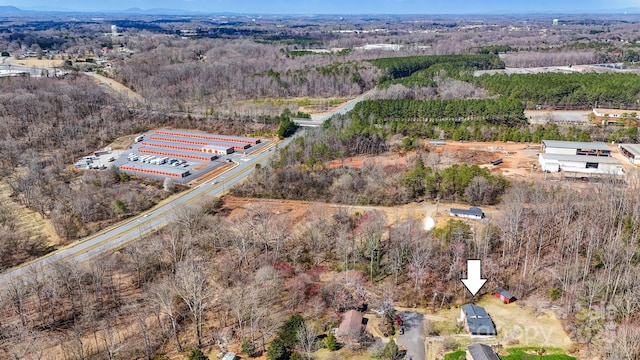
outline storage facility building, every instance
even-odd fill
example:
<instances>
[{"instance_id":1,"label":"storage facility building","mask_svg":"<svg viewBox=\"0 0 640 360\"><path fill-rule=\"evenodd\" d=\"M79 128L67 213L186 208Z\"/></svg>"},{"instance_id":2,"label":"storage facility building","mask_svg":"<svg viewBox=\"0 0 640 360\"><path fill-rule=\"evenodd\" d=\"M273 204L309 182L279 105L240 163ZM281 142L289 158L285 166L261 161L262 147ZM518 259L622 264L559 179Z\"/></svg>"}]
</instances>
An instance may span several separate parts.
<instances>
[{"instance_id":1,"label":"storage facility building","mask_svg":"<svg viewBox=\"0 0 640 360\"><path fill-rule=\"evenodd\" d=\"M189 170L181 168L175 168L163 166L156 166L144 163L135 163L129 162L120 166L120 170L129 173L138 173L148 175L155 175L167 177L178 178L182 178L186 177L190 174Z\"/></svg>"},{"instance_id":2,"label":"storage facility building","mask_svg":"<svg viewBox=\"0 0 640 360\"><path fill-rule=\"evenodd\" d=\"M607 145L601 142L579 142L569 141L547 140L542 140L542 152L546 154L582 155L597 156L602 156L607 157L611 156L611 151Z\"/></svg>"},{"instance_id":3,"label":"storage facility building","mask_svg":"<svg viewBox=\"0 0 640 360\"><path fill-rule=\"evenodd\" d=\"M626 157L630 163L636 165L640 165L640 144L619 144L620 153Z\"/></svg>"},{"instance_id":4,"label":"storage facility building","mask_svg":"<svg viewBox=\"0 0 640 360\"><path fill-rule=\"evenodd\" d=\"M199 139L208 140L233 142L234 143L258 144L262 141L259 139L247 137L240 137L224 135L190 132L175 130L163 129L159 129L155 130L155 134L174 136L179 137L183 137L195 139Z\"/></svg>"},{"instance_id":5,"label":"storage facility building","mask_svg":"<svg viewBox=\"0 0 640 360\"><path fill-rule=\"evenodd\" d=\"M152 147L142 147L137 150L141 153L165 156L182 158L203 161L212 161L216 159L217 155L194 151L174 150L168 149L164 149Z\"/></svg>"},{"instance_id":6,"label":"storage facility building","mask_svg":"<svg viewBox=\"0 0 640 360\"><path fill-rule=\"evenodd\" d=\"M541 170L545 172L560 172L558 171L592 174L624 175L622 164L617 159L612 157L598 156L570 155L550 153L542 153L538 155L538 161L541 166Z\"/></svg>"},{"instance_id":7,"label":"storage facility building","mask_svg":"<svg viewBox=\"0 0 640 360\"><path fill-rule=\"evenodd\" d=\"M205 145L198 145L181 143L171 142L160 140L146 140L142 142L143 146L147 147L151 147L167 149L180 150L193 152L197 152L212 153L218 155L227 155L233 153L234 151L233 147L219 146L209 144Z\"/></svg>"},{"instance_id":8,"label":"storage facility building","mask_svg":"<svg viewBox=\"0 0 640 360\"><path fill-rule=\"evenodd\" d=\"M161 135L153 134L149 136L150 140L162 141L176 143L182 143L196 145L207 145L226 146L232 148L236 150L243 150L247 149L251 147L251 145L247 143L237 143L219 140L217 141L212 140L192 139L184 137L171 136L167 135Z\"/></svg>"}]
</instances>

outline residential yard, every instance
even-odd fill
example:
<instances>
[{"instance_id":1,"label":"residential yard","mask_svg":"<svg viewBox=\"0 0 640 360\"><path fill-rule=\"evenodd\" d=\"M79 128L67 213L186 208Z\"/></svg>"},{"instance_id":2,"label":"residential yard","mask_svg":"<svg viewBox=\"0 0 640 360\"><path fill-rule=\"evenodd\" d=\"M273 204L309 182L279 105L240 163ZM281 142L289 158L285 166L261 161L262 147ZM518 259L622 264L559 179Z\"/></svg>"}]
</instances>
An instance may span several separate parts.
<instances>
[{"instance_id":1,"label":"residential yard","mask_svg":"<svg viewBox=\"0 0 640 360\"><path fill-rule=\"evenodd\" d=\"M343 346L343 348L333 352L326 349L321 349L313 353L315 360L325 360L338 359L361 360L370 360L374 358L369 354L364 351L360 352L355 352Z\"/></svg>"},{"instance_id":2,"label":"residential yard","mask_svg":"<svg viewBox=\"0 0 640 360\"><path fill-rule=\"evenodd\" d=\"M498 335L497 339L501 342L508 342L526 346L547 346L567 350L572 346L572 342L564 330L561 323L550 310L541 312L540 315L536 316L532 307L526 306L525 302L521 301L506 305L494 296L487 295L476 303L485 308L493 320L496 325Z\"/></svg>"},{"instance_id":3,"label":"residential yard","mask_svg":"<svg viewBox=\"0 0 640 360\"><path fill-rule=\"evenodd\" d=\"M544 360L575 360L576 358L566 355L562 350L551 348L544 348L544 355L537 355L536 352L540 348L524 347L522 348L512 348L503 350L499 352L499 355L502 360L514 360L529 359L533 360L537 359Z\"/></svg>"},{"instance_id":4,"label":"residential yard","mask_svg":"<svg viewBox=\"0 0 640 360\"><path fill-rule=\"evenodd\" d=\"M535 348L510 348L499 352L500 359L505 360L575 360L576 358L566 355L560 350L552 348L544 348L546 354L540 355L535 354L535 350L540 350ZM465 349L444 355L444 360L464 360L466 355Z\"/></svg>"},{"instance_id":5,"label":"residential yard","mask_svg":"<svg viewBox=\"0 0 640 360\"><path fill-rule=\"evenodd\" d=\"M561 323L550 310L544 311L536 316L534 309L523 301L519 301L506 305L492 295L486 295L475 303L485 308L495 323L498 333L498 337L482 339L482 343L493 345L499 344L506 348L510 346L520 346L514 349L528 349L540 347L547 349L547 353L553 349L562 352L571 349L573 344L563 328ZM430 321L433 328L440 334L436 337L427 338L427 342L430 339L438 341L431 341L432 346L446 342L458 344L462 355L468 345L479 340L473 339L463 331L458 333L460 329L455 322L461 313L459 307L451 307L453 308L440 310L434 313L425 313L425 319ZM445 360L457 360L457 352L446 354ZM434 352L442 352L431 350L428 354L428 359L442 358ZM520 359L517 351L513 356L505 359ZM540 357L540 359L556 359L555 357ZM557 359L574 359L570 357L558 357Z\"/></svg>"}]
</instances>

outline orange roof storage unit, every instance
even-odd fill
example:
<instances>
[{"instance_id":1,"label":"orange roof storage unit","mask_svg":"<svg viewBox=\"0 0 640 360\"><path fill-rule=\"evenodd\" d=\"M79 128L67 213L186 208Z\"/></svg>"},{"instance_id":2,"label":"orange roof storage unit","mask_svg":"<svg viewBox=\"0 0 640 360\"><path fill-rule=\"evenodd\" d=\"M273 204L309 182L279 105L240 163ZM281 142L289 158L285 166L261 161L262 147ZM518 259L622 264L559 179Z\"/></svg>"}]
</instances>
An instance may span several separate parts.
<instances>
[{"instance_id":1,"label":"orange roof storage unit","mask_svg":"<svg viewBox=\"0 0 640 360\"><path fill-rule=\"evenodd\" d=\"M190 138L199 139L224 141L237 143L258 144L262 141L259 139L247 137L239 137L223 135L215 134L200 133L188 132L176 130L163 129L154 130L156 134Z\"/></svg>"},{"instance_id":2,"label":"orange roof storage unit","mask_svg":"<svg viewBox=\"0 0 640 360\"><path fill-rule=\"evenodd\" d=\"M124 164L119 167L121 171L138 173L156 175L168 177L179 178L183 178L189 176L190 174L189 170L177 168L173 168L156 166L140 163L133 163L129 162Z\"/></svg>"},{"instance_id":3,"label":"orange roof storage unit","mask_svg":"<svg viewBox=\"0 0 640 360\"><path fill-rule=\"evenodd\" d=\"M182 143L196 145L205 145L224 146L232 148L236 150L243 150L251 147L251 145L247 143L237 143L226 141L220 141L196 139L189 139L191 138L173 136L153 134L149 136L149 140L162 141L176 143Z\"/></svg>"},{"instance_id":4,"label":"orange roof storage unit","mask_svg":"<svg viewBox=\"0 0 640 360\"><path fill-rule=\"evenodd\" d=\"M217 155L202 152L190 151L176 150L166 149L162 149L150 147L142 147L137 150L141 153L173 157L189 159L193 160L206 161L212 161L216 159Z\"/></svg>"}]
</instances>

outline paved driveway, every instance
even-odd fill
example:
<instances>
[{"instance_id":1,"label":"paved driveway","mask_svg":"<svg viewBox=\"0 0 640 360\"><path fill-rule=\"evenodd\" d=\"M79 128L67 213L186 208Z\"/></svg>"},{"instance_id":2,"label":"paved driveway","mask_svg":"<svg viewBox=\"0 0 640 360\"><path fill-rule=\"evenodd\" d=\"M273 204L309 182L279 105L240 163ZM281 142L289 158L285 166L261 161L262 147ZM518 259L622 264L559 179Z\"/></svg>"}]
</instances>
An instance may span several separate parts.
<instances>
[{"instance_id":1,"label":"paved driveway","mask_svg":"<svg viewBox=\"0 0 640 360\"><path fill-rule=\"evenodd\" d=\"M412 312L402 312L398 314L402 319L405 331L404 335L398 335L396 341L399 346L402 345L407 351L407 357L411 357L412 360L425 360L425 340L423 322L423 314Z\"/></svg>"}]
</instances>

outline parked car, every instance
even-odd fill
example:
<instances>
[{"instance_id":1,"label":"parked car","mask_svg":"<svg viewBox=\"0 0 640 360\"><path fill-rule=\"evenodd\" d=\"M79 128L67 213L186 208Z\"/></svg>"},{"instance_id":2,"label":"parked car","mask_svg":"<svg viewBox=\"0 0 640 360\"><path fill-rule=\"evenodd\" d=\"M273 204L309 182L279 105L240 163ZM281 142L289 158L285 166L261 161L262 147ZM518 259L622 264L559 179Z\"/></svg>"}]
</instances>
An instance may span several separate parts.
<instances>
[{"instance_id":1,"label":"parked car","mask_svg":"<svg viewBox=\"0 0 640 360\"><path fill-rule=\"evenodd\" d=\"M401 336L402 335L404 334L405 330L403 326L401 326L400 328L399 326L398 332Z\"/></svg>"}]
</instances>

